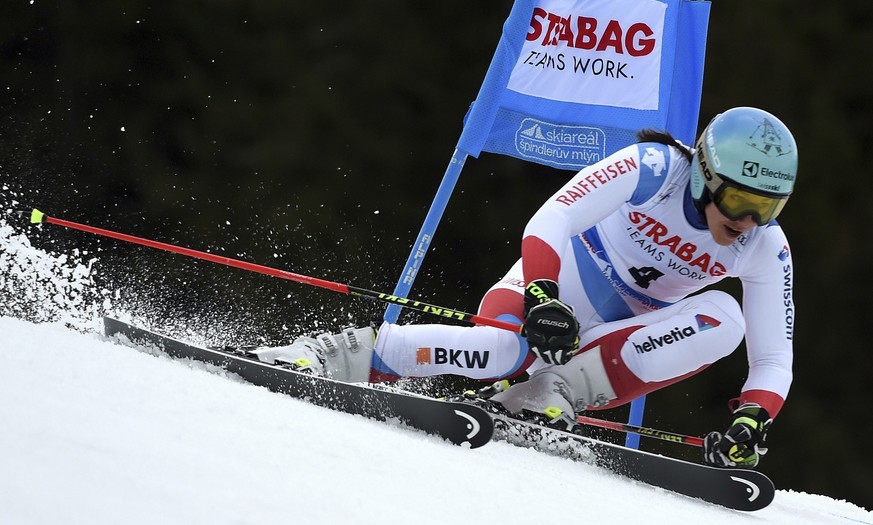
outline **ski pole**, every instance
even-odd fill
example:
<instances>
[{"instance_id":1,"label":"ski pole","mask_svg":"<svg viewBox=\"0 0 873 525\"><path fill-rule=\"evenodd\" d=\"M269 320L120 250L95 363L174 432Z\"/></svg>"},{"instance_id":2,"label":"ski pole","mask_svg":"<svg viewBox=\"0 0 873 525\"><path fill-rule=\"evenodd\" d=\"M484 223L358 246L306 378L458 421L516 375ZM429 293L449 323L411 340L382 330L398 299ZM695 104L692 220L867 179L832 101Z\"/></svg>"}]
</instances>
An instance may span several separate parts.
<instances>
[{"instance_id":1,"label":"ski pole","mask_svg":"<svg viewBox=\"0 0 873 525\"><path fill-rule=\"evenodd\" d=\"M578 415L576 420L581 424L623 432L632 433L671 442L679 443L702 448L704 440L700 437L678 434L660 430L604 420Z\"/></svg>"},{"instance_id":2,"label":"ski pole","mask_svg":"<svg viewBox=\"0 0 873 525\"><path fill-rule=\"evenodd\" d=\"M370 298L435 315L457 320L494 327L518 333L522 332L522 326L507 322L425 303L411 299L401 297L294 273L261 265L138 237L48 216L34 208L31 213L31 224L47 223L166 251L250 271L331 290L353 296Z\"/></svg>"}]
</instances>

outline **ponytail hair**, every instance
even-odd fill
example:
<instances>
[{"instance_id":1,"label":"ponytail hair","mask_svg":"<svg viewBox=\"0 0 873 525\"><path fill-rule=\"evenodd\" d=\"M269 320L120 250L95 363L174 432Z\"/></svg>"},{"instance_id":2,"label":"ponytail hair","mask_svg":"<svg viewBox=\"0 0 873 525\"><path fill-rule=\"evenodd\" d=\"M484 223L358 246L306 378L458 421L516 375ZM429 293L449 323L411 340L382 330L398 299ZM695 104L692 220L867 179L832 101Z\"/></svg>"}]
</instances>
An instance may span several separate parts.
<instances>
[{"instance_id":1,"label":"ponytail hair","mask_svg":"<svg viewBox=\"0 0 873 525\"><path fill-rule=\"evenodd\" d=\"M637 132L636 136L639 142L654 142L664 144L668 146L672 146L676 148L686 157L689 162L692 160L692 153L690 148L673 137L669 132L646 128Z\"/></svg>"}]
</instances>

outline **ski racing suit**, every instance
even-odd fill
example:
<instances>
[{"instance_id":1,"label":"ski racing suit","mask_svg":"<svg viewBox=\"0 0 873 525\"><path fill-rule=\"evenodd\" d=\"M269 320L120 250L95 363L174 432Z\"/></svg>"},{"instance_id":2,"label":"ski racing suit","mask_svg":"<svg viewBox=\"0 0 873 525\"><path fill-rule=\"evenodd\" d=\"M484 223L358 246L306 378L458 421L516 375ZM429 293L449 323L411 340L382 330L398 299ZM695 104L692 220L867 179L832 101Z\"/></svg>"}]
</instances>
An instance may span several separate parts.
<instances>
[{"instance_id":1,"label":"ski racing suit","mask_svg":"<svg viewBox=\"0 0 873 525\"><path fill-rule=\"evenodd\" d=\"M792 255L784 232L775 221L742 234L731 246L720 246L713 239L689 192L690 160L676 147L647 141L627 147L577 173L536 212L524 231L521 259L484 295L479 314L522 324L524 284L536 279L552 279L560 285L560 300L572 307L580 324L581 350L567 365L581 369L591 390L576 400L573 410L613 408L694 374L735 350L745 337L750 369L738 401L758 403L775 418L788 393L792 378L792 342L794 322ZM384 323L378 333L371 380L451 374L480 379L500 379L547 366L528 351L526 340L517 334L488 326L402 325ZM729 294L715 290L696 293L730 275L742 280L742 308Z\"/></svg>"}]
</instances>

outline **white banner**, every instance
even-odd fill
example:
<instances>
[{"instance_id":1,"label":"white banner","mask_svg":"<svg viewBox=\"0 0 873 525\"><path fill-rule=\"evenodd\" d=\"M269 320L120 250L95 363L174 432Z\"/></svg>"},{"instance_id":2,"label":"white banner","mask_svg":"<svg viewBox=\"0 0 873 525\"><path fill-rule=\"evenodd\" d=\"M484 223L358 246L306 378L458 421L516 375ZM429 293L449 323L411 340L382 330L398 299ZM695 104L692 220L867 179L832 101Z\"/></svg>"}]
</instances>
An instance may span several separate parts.
<instances>
[{"instance_id":1,"label":"white banner","mask_svg":"<svg viewBox=\"0 0 873 525\"><path fill-rule=\"evenodd\" d=\"M535 9L522 51L510 77L507 88L526 95L567 102L656 111L659 107L659 85L666 4L653 0L541 0Z\"/></svg>"}]
</instances>

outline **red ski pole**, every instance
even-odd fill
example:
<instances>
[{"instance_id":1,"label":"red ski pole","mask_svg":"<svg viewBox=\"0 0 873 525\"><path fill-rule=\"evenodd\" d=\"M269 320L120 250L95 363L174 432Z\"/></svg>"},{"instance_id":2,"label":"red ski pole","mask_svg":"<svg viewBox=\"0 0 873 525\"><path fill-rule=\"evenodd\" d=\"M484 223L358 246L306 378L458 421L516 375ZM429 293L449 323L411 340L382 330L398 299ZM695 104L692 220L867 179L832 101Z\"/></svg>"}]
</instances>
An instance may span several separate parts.
<instances>
[{"instance_id":1,"label":"red ski pole","mask_svg":"<svg viewBox=\"0 0 873 525\"><path fill-rule=\"evenodd\" d=\"M576 420L581 424L623 432L627 432L671 442L679 443L702 448L704 440L700 437L685 435L649 428L628 424L609 421L579 415Z\"/></svg>"},{"instance_id":2,"label":"red ski pole","mask_svg":"<svg viewBox=\"0 0 873 525\"><path fill-rule=\"evenodd\" d=\"M166 251L254 272L331 290L353 296L365 297L378 300L442 317L499 328L517 333L521 333L523 327L512 323L433 305L410 299L308 276L182 247L91 226L48 216L35 208L31 213L31 223L47 223Z\"/></svg>"}]
</instances>

